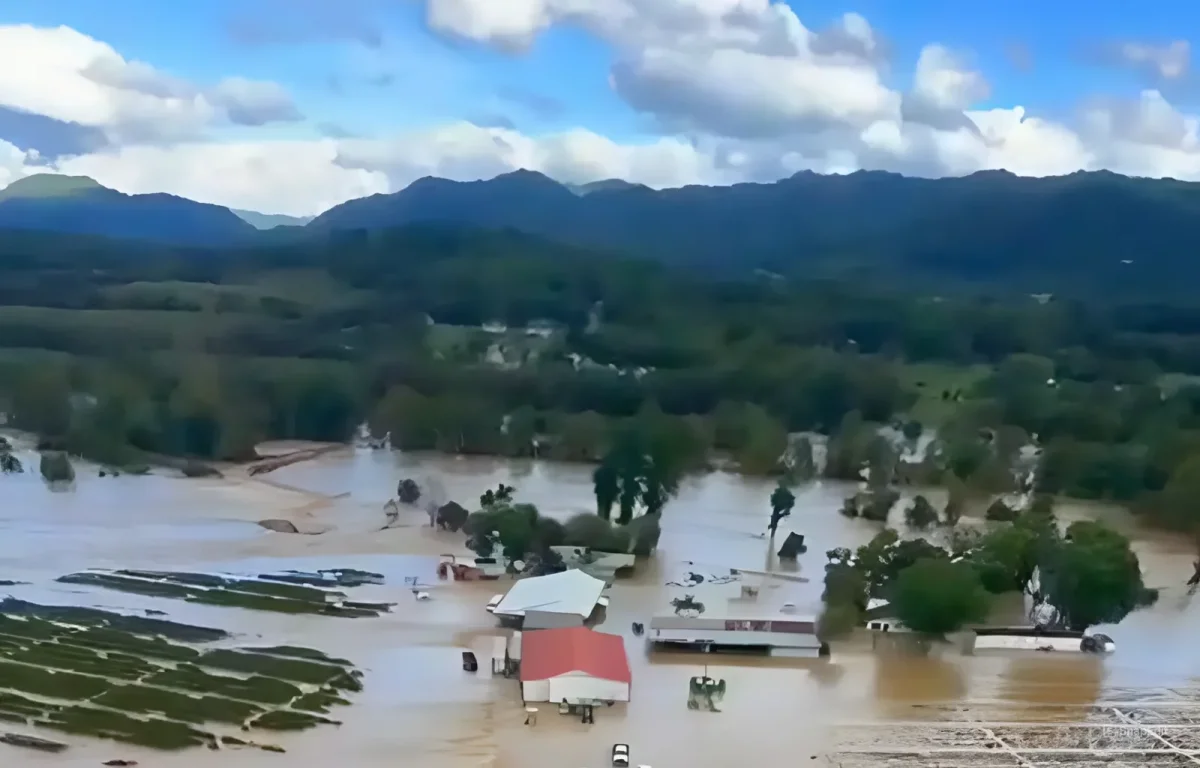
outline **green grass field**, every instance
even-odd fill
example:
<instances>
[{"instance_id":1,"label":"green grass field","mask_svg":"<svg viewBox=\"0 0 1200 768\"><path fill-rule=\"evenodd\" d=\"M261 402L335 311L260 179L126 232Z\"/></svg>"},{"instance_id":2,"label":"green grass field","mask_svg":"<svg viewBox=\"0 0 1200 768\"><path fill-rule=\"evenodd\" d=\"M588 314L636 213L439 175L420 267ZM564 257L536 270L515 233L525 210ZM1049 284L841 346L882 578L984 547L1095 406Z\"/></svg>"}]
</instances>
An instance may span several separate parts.
<instances>
[{"instance_id":1,"label":"green grass field","mask_svg":"<svg viewBox=\"0 0 1200 768\"><path fill-rule=\"evenodd\" d=\"M157 310L93 309L80 310L45 307L15 306L0 306L0 345L7 347L31 347L99 354L117 347L138 347L146 351L180 348L202 348L206 340L218 337L244 327L262 328L285 321L264 315L226 312L220 313Z\"/></svg>"},{"instance_id":2,"label":"green grass field","mask_svg":"<svg viewBox=\"0 0 1200 768\"><path fill-rule=\"evenodd\" d=\"M284 303L299 309L333 309L356 305L368 294L348 288L321 271L305 270L278 270L248 277L245 282L233 282L220 284L176 281L148 282L143 281L108 287L101 293L114 308L136 309L172 303L182 309L193 311L227 308L243 312L266 311L264 300Z\"/></svg>"},{"instance_id":3,"label":"green grass field","mask_svg":"<svg viewBox=\"0 0 1200 768\"><path fill-rule=\"evenodd\" d=\"M426 338L426 343L429 349L434 352L439 352L446 358L454 358L466 352L474 340L481 344L488 334L478 328L437 323L429 326Z\"/></svg>"},{"instance_id":4,"label":"green grass field","mask_svg":"<svg viewBox=\"0 0 1200 768\"><path fill-rule=\"evenodd\" d=\"M910 417L928 425L936 425L942 423L954 408L954 402L943 399L943 392L961 391L964 397L993 371L988 365L958 366L935 363L916 363L900 366L900 376L906 389L916 395L917 399L909 410Z\"/></svg>"}]
</instances>

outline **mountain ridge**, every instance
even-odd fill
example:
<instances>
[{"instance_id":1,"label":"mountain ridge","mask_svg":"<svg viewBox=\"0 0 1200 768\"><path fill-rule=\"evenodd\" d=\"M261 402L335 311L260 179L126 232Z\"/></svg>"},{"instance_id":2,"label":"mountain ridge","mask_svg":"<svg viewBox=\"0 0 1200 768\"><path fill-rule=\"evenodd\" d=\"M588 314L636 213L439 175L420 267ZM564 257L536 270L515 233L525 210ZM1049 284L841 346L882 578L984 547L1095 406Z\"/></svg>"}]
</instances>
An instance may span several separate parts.
<instances>
[{"instance_id":1,"label":"mountain ridge","mask_svg":"<svg viewBox=\"0 0 1200 768\"><path fill-rule=\"evenodd\" d=\"M173 242L185 245L273 245L324 237L340 231L378 230L422 224L471 229L514 230L573 246L643 258L707 273L751 273L758 268L785 275L812 271L846 274L881 272L900 280L936 279L1017 284L1040 290L1064 290L1080 280L1139 290L1182 289L1172 274L1200 277L1200 267L1189 256L1200 247L1200 183L1129 177L1106 171L1079 172L1057 177L1025 178L1000 169L938 179L910 177L882 170L827 176L804 170L776 182L656 189L611 179L584 185L563 184L535 171L517 170L487 180L458 181L426 176L396 192L354 199L329 209L304 226L275 226L260 232L228 209L164 195L129 196L75 179L55 183L70 194L0 199L0 227L11 227L12 215L24 206L42 212L15 225L27 228ZM147 233L148 210L169 209L171 222ZM112 226L112 213L90 209L120 207L125 226Z\"/></svg>"},{"instance_id":2,"label":"mountain ridge","mask_svg":"<svg viewBox=\"0 0 1200 768\"><path fill-rule=\"evenodd\" d=\"M171 244L217 246L244 243L257 230L227 208L164 193L129 195L101 185L89 177L54 174L34 174L17 180L0 191L0 229L33 230L147 240Z\"/></svg>"},{"instance_id":3,"label":"mountain ridge","mask_svg":"<svg viewBox=\"0 0 1200 768\"><path fill-rule=\"evenodd\" d=\"M269 214L248 210L230 208L231 212L254 227L259 230L268 230L280 227L303 227L312 220L315 216L292 216L284 214Z\"/></svg>"}]
</instances>

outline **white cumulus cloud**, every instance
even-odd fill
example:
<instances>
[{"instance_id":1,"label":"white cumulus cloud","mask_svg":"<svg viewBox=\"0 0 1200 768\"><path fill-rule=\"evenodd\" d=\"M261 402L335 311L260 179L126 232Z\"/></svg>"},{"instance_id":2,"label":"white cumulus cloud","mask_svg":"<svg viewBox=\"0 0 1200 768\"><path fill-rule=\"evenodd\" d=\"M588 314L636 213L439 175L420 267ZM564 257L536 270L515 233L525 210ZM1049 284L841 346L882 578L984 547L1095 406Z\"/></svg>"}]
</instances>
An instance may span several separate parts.
<instances>
[{"instance_id":1,"label":"white cumulus cloud","mask_svg":"<svg viewBox=\"0 0 1200 768\"><path fill-rule=\"evenodd\" d=\"M209 138L220 125L254 126L303 119L291 96L277 84L246 79L233 72L215 83L193 83L147 63L130 60L107 44L66 27L0 26L0 114L38 116L103 135L108 146L82 141L71 156L45 157L0 132L0 185L35 171L90 175L101 183L129 193L166 192L233 207L299 215L313 214L353 197L395 190L426 174L470 181L525 167L573 184L618 177L654 187L768 181L802 170L837 173L876 168L932 177L1001 168L1032 177L1101 168L1137 175L1200 179L1200 120L1172 103L1170 90L1149 89L1133 99L1090 98L1066 121L1031 115L1020 105L995 105L986 74L972 65L970 54L930 41L913 61L898 61L891 55L886 37L861 15L848 13L826 28L809 27L781 0L411 0L423 3L429 28L438 34L516 54L554 26L567 25L602 40L611 50L610 83L616 95L660 130L660 136L619 142L582 126L539 136L522 133L500 119L486 127L457 119L402 132L350 139L342 130L309 140L258 139L247 129L233 143ZM1189 50L1185 42L1154 48L1130 44L1110 52L1128 65L1151 70L1163 80L1178 80L1186 73Z\"/></svg>"},{"instance_id":2,"label":"white cumulus cloud","mask_svg":"<svg viewBox=\"0 0 1200 768\"><path fill-rule=\"evenodd\" d=\"M110 46L67 27L39 28L27 25L0 26L0 106L83 126L103 129L113 142L185 139L199 136L215 121L224 120L245 125L300 118L289 96L278 85L231 78L207 89L159 71L147 63L126 60Z\"/></svg>"}]
</instances>

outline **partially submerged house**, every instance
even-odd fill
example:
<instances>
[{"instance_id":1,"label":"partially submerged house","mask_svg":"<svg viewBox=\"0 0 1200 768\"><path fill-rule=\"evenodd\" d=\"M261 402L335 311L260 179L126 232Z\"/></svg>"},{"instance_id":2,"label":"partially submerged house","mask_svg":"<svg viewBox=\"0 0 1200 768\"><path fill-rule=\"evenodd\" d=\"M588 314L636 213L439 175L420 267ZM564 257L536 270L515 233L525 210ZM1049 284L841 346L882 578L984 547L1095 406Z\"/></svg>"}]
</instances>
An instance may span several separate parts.
<instances>
[{"instance_id":1,"label":"partially submerged house","mask_svg":"<svg viewBox=\"0 0 1200 768\"><path fill-rule=\"evenodd\" d=\"M604 552L582 547L565 545L551 547L552 551L562 557L567 568L576 568L590 575L610 583L615 580L619 572L634 569L637 558L631 553Z\"/></svg>"},{"instance_id":2,"label":"partially submerged house","mask_svg":"<svg viewBox=\"0 0 1200 768\"><path fill-rule=\"evenodd\" d=\"M1109 636L1103 634L1050 628L1032 624L1013 626L969 626L955 636L964 654L979 651L1015 651L1109 653L1115 651L1115 644ZM908 634L913 632L895 618L894 611L887 601L872 598L868 605L865 617L866 628L873 632L876 639L882 634Z\"/></svg>"},{"instance_id":3,"label":"partially submerged house","mask_svg":"<svg viewBox=\"0 0 1200 768\"><path fill-rule=\"evenodd\" d=\"M804 658L815 658L828 652L816 635L816 620L812 617L800 617L729 615L723 617L660 615L651 619L646 636L653 647L675 648L684 647L711 652L759 652L770 656Z\"/></svg>"},{"instance_id":4,"label":"partially submerged house","mask_svg":"<svg viewBox=\"0 0 1200 768\"><path fill-rule=\"evenodd\" d=\"M632 676L622 636L598 632L584 627L572 627L523 633L520 669L522 696L525 702L565 702L570 705L593 705L609 702L626 702L630 701Z\"/></svg>"},{"instance_id":5,"label":"partially submerged house","mask_svg":"<svg viewBox=\"0 0 1200 768\"><path fill-rule=\"evenodd\" d=\"M543 626L582 626L602 602L602 594L607 585L605 581L594 577L578 569L571 569L562 572L519 580L504 596L491 612L508 624L523 624L528 616L531 624L536 623Z\"/></svg>"},{"instance_id":6,"label":"partially submerged house","mask_svg":"<svg viewBox=\"0 0 1200 768\"><path fill-rule=\"evenodd\" d=\"M1047 629L1034 626L1017 626L1013 627L975 627L965 634L964 652L996 650L1052 651L1074 653L1110 653L1115 651L1115 642L1105 634L1059 629Z\"/></svg>"}]
</instances>

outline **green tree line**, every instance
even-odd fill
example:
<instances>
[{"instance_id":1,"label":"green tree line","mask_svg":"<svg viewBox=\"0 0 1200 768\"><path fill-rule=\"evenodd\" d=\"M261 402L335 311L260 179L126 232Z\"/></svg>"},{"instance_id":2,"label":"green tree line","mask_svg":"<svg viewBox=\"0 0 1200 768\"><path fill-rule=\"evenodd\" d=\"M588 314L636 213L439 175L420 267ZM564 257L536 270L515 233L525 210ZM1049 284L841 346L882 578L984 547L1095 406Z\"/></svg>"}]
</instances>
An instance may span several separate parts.
<instances>
[{"instance_id":1,"label":"green tree line","mask_svg":"<svg viewBox=\"0 0 1200 768\"><path fill-rule=\"evenodd\" d=\"M599 462L631 431L680 472L702 469L717 460L751 474L794 472L797 432L822 433L829 440L827 475L851 478L878 453L875 432L889 425L916 442L925 427L937 428L936 462L888 468L899 483L962 481L971 491L998 493L1027 442L1041 451L1035 483L1042 492L1125 502L1166 525L1194 532L1200 519L1186 501L1200 478L1200 390L1188 376L1200 373L1200 307L955 292L934 295L864 282L794 279L762 274L712 279L650 263L583 251L510 232L477 232L417 227L242 250L207 251L22 234L0 243L0 395L11 423L108 462L141 452L242 459L261 438L345 440L362 421L403 448ZM497 342L523 348L521 363L488 361ZM537 346L518 330L538 320L558 329ZM495 320L519 332L489 337L479 327Z\"/></svg>"}]
</instances>

